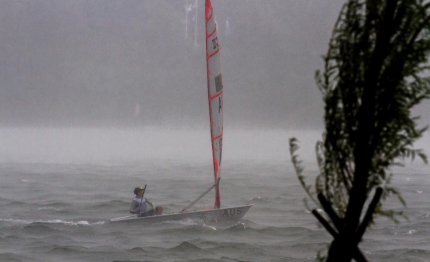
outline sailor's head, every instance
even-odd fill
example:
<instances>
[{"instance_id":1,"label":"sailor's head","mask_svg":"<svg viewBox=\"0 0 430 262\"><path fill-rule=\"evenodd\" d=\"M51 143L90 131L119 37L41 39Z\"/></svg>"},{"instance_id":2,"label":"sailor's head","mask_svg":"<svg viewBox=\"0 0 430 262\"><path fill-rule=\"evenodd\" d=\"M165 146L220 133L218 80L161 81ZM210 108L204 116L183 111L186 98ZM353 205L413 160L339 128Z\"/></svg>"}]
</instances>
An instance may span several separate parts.
<instances>
[{"instance_id":1,"label":"sailor's head","mask_svg":"<svg viewBox=\"0 0 430 262\"><path fill-rule=\"evenodd\" d=\"M134 193L136 196L139 192L143 191L143 187L137 187L134 189Z\"/></svg>"}]
</instances>

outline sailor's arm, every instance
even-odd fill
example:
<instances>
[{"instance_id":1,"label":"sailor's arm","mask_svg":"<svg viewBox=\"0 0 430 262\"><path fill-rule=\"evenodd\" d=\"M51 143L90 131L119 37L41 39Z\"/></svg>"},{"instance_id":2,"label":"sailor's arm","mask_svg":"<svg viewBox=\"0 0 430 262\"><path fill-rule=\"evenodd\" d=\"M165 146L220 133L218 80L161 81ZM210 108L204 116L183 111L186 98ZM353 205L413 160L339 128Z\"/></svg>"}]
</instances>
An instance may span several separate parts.
<instances>
[{"instance_id":1,"label":"sailor's arm","mask_svg":"<svg viewBox=\"0 0 430 262\"><path fill-rule=\"evenodd\" d=\"M134 214L138 214L139 212L139 203L137 201L133 200L132 200L130 208L130 213Z\"/></svg>"},{"instance_id":2,"label":"sailor's arm","mask_svg":"<svg viewBox=\"0 0 430 262\"><path fill-rule=\"evenodd\" d=\"M155 210L156 206L155 205L151 200L147 199L146 198L146 202Z\"/></svg>"}]
</instances>

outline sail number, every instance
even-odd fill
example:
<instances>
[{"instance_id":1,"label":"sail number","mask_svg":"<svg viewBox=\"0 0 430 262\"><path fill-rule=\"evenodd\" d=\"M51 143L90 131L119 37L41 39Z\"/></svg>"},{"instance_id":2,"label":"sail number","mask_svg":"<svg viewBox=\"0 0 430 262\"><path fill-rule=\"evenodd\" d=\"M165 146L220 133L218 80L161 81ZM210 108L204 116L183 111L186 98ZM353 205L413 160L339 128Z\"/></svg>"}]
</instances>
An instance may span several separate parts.
<instances>
[{"instance_id":1,"label":"sail number","mask_svg":"<svg viewBox=\"0 0 430 262\"><path fill-rule=\"evenodd\" d=\"M232 209L228 209L224 210L224 211L222 216L224 217L225 216L229 216L240 215L242 212L241 208L230 208Z\"/></svg>"}]
</instances>

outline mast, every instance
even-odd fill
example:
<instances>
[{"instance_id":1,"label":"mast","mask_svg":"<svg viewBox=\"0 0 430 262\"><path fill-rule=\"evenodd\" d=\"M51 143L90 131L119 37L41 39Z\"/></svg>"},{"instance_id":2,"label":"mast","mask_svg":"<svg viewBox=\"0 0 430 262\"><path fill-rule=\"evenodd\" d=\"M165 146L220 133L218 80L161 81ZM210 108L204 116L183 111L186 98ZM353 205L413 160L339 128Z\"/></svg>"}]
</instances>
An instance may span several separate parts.
<instances>
[{"instance_id":1,"label":"mast","mask_svg":"<svg viewBox=\"0 0 430 262\"><path fill-rule=\"evenodd\" d=\"M218 42L215 19L211 2L210 0L206 0L205 3L206 50L207 72L208 97L209 103L210 126L211 134L211 140L213 157L214 177L215 182L219 181L220 176L222 149L223 125L223 88L220 61L220 48ZM215 189L215 202L214 207L219 209L221 203L220 196L219 183L217 183Z\"/></svg>"}]
</instances>

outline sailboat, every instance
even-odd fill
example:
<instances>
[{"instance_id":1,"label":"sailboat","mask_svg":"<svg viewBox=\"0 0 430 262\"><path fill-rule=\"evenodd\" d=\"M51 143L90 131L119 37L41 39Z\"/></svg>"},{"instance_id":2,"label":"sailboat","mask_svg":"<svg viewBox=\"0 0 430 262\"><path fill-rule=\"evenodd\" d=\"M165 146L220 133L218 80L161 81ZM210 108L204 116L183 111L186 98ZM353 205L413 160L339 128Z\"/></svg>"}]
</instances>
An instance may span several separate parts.
<instances>
[{"instance_id":1,"label":"sailboat","mask_svg":"<svg viewBox=\"0 0 430 262\"><path fill-rule=\"evenodd\" d=\"M206 47L207 79L207 83L209 107L210 124L212 148L214 179L215 183L202 194L179 212L152 216L147 216L131 215L108 220L111 222L140 221L153 223L167 221L189 219L207 222L219 222L237 220L243 217L252 206L251 204L237 206L221 207L220 186L219 188L220 181L223 129L223 88L220 61L220 49L218 41L217 30L213 8L210 0L205 0ZM213 208L190 210L191 207L213 189L215 190L215 202Z\"/></svg>"}]
</instances>

